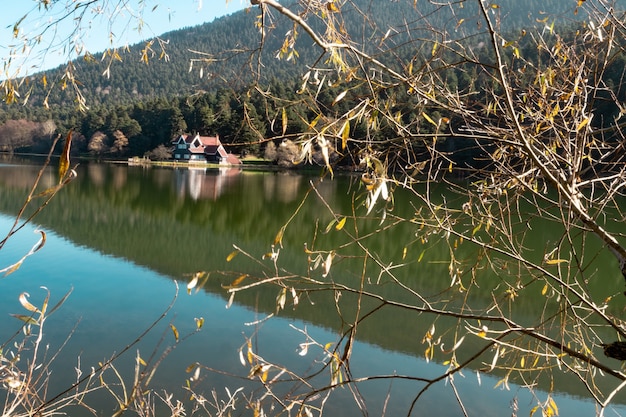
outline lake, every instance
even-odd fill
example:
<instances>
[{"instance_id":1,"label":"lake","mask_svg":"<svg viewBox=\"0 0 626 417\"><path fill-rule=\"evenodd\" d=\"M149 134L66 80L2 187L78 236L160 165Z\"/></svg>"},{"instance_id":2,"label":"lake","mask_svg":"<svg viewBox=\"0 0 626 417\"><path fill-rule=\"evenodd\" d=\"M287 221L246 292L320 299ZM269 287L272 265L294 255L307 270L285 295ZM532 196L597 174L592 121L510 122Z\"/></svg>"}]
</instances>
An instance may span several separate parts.
<instances>
[{"instance_id":1,"label":"lake","mask_svg":"<svg viewBox=\"0 0 626 417\"><path fill-rule=\"evenodd\" d=\"M78 167L78 177L49 204L32 225L23 228L0 252L0 268L17 261L38 241L37 227L47 232L47 244L10 275L0 281L0 341L5 340L22 325L11 313L25 313L18 300L20 294L28 291L32 304L39 305L49 289L53 304L72 291L64 305L48 319L45 337L52 353L63 347L52 365L51 396L75 379L77 366L85 372L120 351L154 323L174 300L171 310L139 344L119 358L117 365L123 377L132 377L137 349L143 358L158 357L170 344L175 346L159 366L151 385L158 393L167 389L189 405L189 394L183 389L192 374L185 370L195 363L204 365L195 389L209 393L213 388L221 400L241 386L245 392L260 389L259 383L247 380L250 369L241 364L239 351L246 353L248 339L252 341L255 354L303 374L313 375L325 355L313 345L306 356L301 356L301 344L315 340L321 344L340 342L346 319L354 313L355 298L345 293L335 308L337 294L314 294L301 298L297 309L289 305L276 313L277 286L262 286L238 293L230 307L227 287L241 275L270 276L275 272L272 260L267 258L281 228L297 213L282 234L281 270L312 275L303 247L313 251L341 245L346 238L334 228L328 204L343 213L352 213L362 197L358 179L349 175L320 179L318 175L276 172L131 167L117 164L84 163ZM433 319L389 308L360 325L351 359L353 377L372 375L409 375L416 378L435 378L448 367L436 357L426 362L422 340ZM470 416L528 415L539 399L546 400L545 386L529 391L511 382L506 391L499 375L468 369L453 382ZM405 416L424 383L414 379L379 379L358 385L369 415ZM0 165L0 231L4 236L39 170L37 163L11 159ZM426 250L409 248L409 256L420 257L419 267L399 272L400 280L433 295L449 284L445 248L430 247ZM363 219L360 228L365 243L382 259L401 259L406 256L406 244L415 234L414 226L398 223L379 233L380 219ZM596 407L574 376L565 374L552 381L560 415L595 415ZM443 381L428 389L418 402L412 415L461 416L452 385ZM336 389L325 406L325 415L363 416L349 389ZM336 281L360 279L360 261L344 254L331 274ZM107 392L93 394L92 404L102 416L114 413L117 404ZM620 277L614 274L595 290L600 296L620 291ZM187 292L187 284L198 270L210 273L199 290ZM620 396L606 415L626 415L626 397ZM381 286L380 292L397 301L412 301L389 286ZM172 325L181 337L194 331L199 318L204 318L204 327L190 337L176 344ZM398 194L396 210L407 213L415 209ZM53 169L47 170L41 182L50 186L57 180ZM313 385L330 382L328 371L310 380ZM283 384L283 395L301 389L297 384ZM519 306L521 316L536 306ZM448 324L440 319L436 325L441 332ZM235 414L249 412L241 402ZM373 271L367 282L376 283L377 275ZM233 257L234 244L244 252ZM547 225L536 233L550 235Z\"/></svg>"}]
</instances>

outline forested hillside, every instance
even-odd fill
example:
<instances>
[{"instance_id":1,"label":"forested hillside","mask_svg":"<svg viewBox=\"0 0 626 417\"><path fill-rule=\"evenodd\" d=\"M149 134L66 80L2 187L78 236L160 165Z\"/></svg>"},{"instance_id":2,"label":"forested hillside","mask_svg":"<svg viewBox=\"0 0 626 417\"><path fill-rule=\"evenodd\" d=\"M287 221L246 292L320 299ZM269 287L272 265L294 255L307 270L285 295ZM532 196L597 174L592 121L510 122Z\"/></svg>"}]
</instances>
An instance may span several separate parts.
<instances>
[{"instance_id":1,"label":"forested hillside","mask_svg":"<svg viewBox=\"0 0 626 417\"><path fill-rule=\"evenodd\" d=\"M151 98L187 95L226 86L238 90L256 79L257 51L262 41L265 45L260 58L264 68L263 77L283 79L293 79L302 76L299 62L307 62L321 52L312 47L306 34L300 34L296 48L299 58L277 60L286 32L292 29L284 18L277 16L274 30L262 38L254 23L259 11L252 7L203 25L162 34L159 38L124 49L114 50L87 56L72 63L83 94L91 108L100 104L126 104ZM418 4L415 9L409 1L389 1L356 0L353 7L345 6L342 24L351 37L380 40L384 38L399 45L407 41L405 34L394 39L394 28L411 27L411 37L418 37L421 31L430 31L430 28L422 28L416 16L434 14L441 30L454 31L460 25L469 26L477 24L477 7L470 2L460 2L457 10L439 9L428 3ZM549 24L559 15L559 22L575 19L575 1L505 0L498 3L503 11L501 22L506 31L511 31L525 27ZM46 98L50 106L73 106L72 90L45 87L41 81L44 73L48 84L63 83L63 67L31 77L29 103L33 107L40 107Z\"/></svg>"},{"instance_id":2,"label":"forested hillside","mask_svg":"<svg viewBox=\"0 0 626 417\"><path fill-rule=\"evenodd\" d=\"M67 87L66 66L31 76L20 94L28 99L28 106L4 105L0 113L0 149L44 152L57 132L64 135L71 129L75 132L74 152L113 157L142 156L148 152L155 158L168 158L167 147L174 136L183 132L217 133L233 152L264 154L267 138L294 139L317 114L311 109L325 109L325 118L350 107L350 99L359 95L358 89L353 89L342 104L334 106L333 99L342 89L341 83L329 86L314 97L305 98L297 94L305 71L304 63L318 62L321 68L327 59L306 34L298 32L283 16L277 15L262 35L257 28L258 8L250 8L203 25L167 33L149 42L135 45L125 50L113 50L87 56L70 64L80 93L89 109L79 110L75 89ZM392 67L406 61L406 57L435 54L437 46L446 42L445 34L464 28L469 35L467 47L481 53L482 41L479 35L481 31L476 4L461 1L452 9L419 2L359 0L343 7L341 19L336 22L343 32L373 49L384 42L396 53L397 62L389 56L382 58ZM526 58L538 54L520 33L532 27L550 27L557 18L559 26L577 25L576 1L505 0L492 7L504 32L510 34ZM480 90L481 76L469 65L445 72L445 81L460 91ZM397 104L399 112L410 118L413 98L409 96ZM615 74L606 73L607 78L619 83L621 62L615 62ZM437 24L440 31L433 35L433 27L421 26L424 15ZM354 136L366 134L364 127L356 125L350 133ZM374 136L389 137L383 123L378 132L368 132ZM446 61L461 60L451 54Z\"/></svg>"}]
</instances>

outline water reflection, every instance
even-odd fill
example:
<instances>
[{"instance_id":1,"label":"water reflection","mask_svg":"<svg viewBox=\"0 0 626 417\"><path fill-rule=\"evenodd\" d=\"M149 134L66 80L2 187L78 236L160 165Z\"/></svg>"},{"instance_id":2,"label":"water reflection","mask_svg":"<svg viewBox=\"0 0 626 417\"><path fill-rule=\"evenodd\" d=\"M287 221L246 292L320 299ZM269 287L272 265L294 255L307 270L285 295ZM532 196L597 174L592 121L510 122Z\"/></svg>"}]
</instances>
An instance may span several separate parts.
<instances>
[{"instance_id":1,"label":"water reflection","mask_svg":"<svg viewBox=\"0 0 626 417\"><path fill-rule=\"evenodd\" d=\"M215 169L210 169L198 167L190 167L186 169L180 168L174 170L176 193L182 200L189 196L193 200L217 200L224 192L229 187L234 185L242 171L240 168L234 168L226 167Z\"/></svg>"},{"instance_id":2,"label":"water reflection","mask_svg":"<svg viewBox=\"0 0 626 417\"><path fill-rule=\"evenodd\" d=\"M229 172L163 169L94 164L79 166L79 177L48 206L38 221L80 246L97 250L103 257L91 252L88 260L72 245L58 250L48 262L66 264L62 273L91 278L83 283L98 290L87 297L109 302L122 317L106 317L111 311L101 313L107 321L124 322L124 315L139 316L142 303L157 300L145 288L155 289L169 279L185 279L196 270L222 271L236 268L225 260L236 242L259 259L267 252L284 223L298 208L313 181L316 188L283 235L284 248L281 257L286 270L306 274L308 269L302 249L304 242L319 249L337 246L336 233L321 233L332 219L324 204L329 201L338 212L351 213L353 206L351 177L322 182L316 177L287 173L234 171ZM399 371L425 376L441 372L442 365L423 362L424 345L420 341L433 318L421 315L418 321L410 312L385 309L360 325L360 347L353 357L353 369L363 374L368 372L391 373ZM332 341L341 324L332 294L319 294L297 308L281 311L282 319L265 325L267 346L281 340L280 346L266 353L280 360L297 356L298 332L285 331L286 323L313 326L323 342ZM225 292L219 279L213 277L204 288L208 298L188 310L189 317L201 311L211 310L211 326L206 331L209 335L202 346L218 343L225 348L212 347L215 356L233 353L242 341L241 321L236 325L227 321ZM434 262L448 257L445 247L432 246L419 264L415 260L422 256L423 247L408 247L405 263L412 259L413 267L396 271L399 280L424 294L434 294L448 286L447 264ZM15 213L19 195L29 188L38 171L32 166L16 166L11 169L0 168L1 195L0 212ZM406 243L414 232L410 224L387 229L364 243L382 259L397 261L402 259ZM497 381L483 376L485 387L478 387L471 372L463 391L489 396L489 407L478 401L470 407L487 416L491 407L492 415L510 414L507 402L518 393L507 395L490 390ZM269 287L237 296L235 301L247 314L246 322L275 311L276 289ZM358 279L362 260L350 258L347 252L337 257L338 268L331 278L339 282ZM391 283L376 287L377 272L368 268L370 288L384 293L387 298L403 301L406 293L397 291ZM567 375L557 374L554 384L558 390L585 398L585 391ZM443 413L438 407L444 401L453 400L445 389L433 392L432 408L422 410L426 414L457 415L455 407ZM401 412L419 387L407 383L403 389L394 392L394 408ZM621 280L608 277L601 282L591 282L602 297L621 287ZM379 384L364 393L382 404L387 387ZM350 296L343 294L340 314L353 317ZM520 303L515 306L519 315L532 314L537 305ZM241 261L236 267L257 272L260 264ZM368 223L364 220L359 226L364 234L379 224L378 220ZM537 241L545 241L541 233L549 234L546 227L534 227ZM55 170L50 169L44 177L47 184L56 182ZM438 329L455 326L442 319L437 322ZM99 258L103 265L93 270L94 258ZM575 413L581 402L573 402L569 409ZM586 410L593 414L593 406L585 402ZM107 286L115 286L115 292L108 293ZM115 281L108 276L117 269ZM568 406L559 402L559 407L564 411ZM217 341L208 340L217 333Z\"/></svg>"},{"instance_id":3,"label":"water reflection","mask_svg":"<svg viewBox=\"0 0 626 417\"><path fill-rule=\"evenodd\" d=\"M275 175L269 175L264 177L263 184L264 193L266 200L273 200L275 199L280 202L287 203L294 201L298 197L303 179L302 175L298 175L291 172L279 172Z\"/></svg>"}]
</instances>

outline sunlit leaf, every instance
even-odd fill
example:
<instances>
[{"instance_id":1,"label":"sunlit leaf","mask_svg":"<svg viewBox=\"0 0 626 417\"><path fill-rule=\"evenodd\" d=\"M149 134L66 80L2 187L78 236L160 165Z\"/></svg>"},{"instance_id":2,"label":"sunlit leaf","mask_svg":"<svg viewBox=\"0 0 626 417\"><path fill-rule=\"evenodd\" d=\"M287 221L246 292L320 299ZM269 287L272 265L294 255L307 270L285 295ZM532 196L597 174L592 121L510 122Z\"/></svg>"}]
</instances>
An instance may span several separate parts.
<instances>
[{"instance_id":1,"label":"sunlit leaf","mask_svg":"<svg viewBox=\"0 0 626 417\"><path fill-rule=\"evenodd\" d=\"M285 230L285 226L284 226L280 228L280 229L277 233L274 240L274 245L278 245L282 246L282 241Z\"/></svg>"},{"instance_id":2,"label":"sunlit leaf","mask_svg":"<svg viewBox=\"0 0 626 417\"><path fill-rule=\"evenodd\" d=\"M538 405L534 407L533 407L530 412L530 417L532 417L537 410L539 409L539 405Z\"/></svg>"},{"instance_id":3,"label":"sunlit leaf","mask_svg":"<svg viewBox=\"0 0 626 417\"><path fill-rule=\"evenodd\" d=\"M489 372L493 370L495 367L500 356L500 350L499 346L498 346L495 353L491 363L490 365Z\"/></svg>"},{"instance_id":4,"label":"sunlit leaf","mask_svg":"<svg viewBox=\"0 0 626 417\"><path fill-rule=\"evenodd\" d=\"M248 277L248 275L247 274L243 274L238 277L229 285L228 286L224 285L221 287L228 289L236 288L244 279Z\"/></svg>"},{"instance_id":5,"label":"sunlit leaf","mask_svg":"<svg viewBox=\"0 0 626 417\"><path fill-rule=\"evenodd\" d=\"M581 130L583 128L590 122L591 118L589 117L587 117L577 125L576 130L577 132Z\"/></svg>"},{"instance_id":6,"label":"sunlit leaf","mask_svg":"<svg viewBox=\"0 0 626 417\"><path fill-rule=\"evenodd\" d=\"M326 259L323 264L324 273L321 275L324 277L326 277L330 271L331 268L334 255L334 252L330 252L327 256Z\"/></svg>"},{"instance_id":7,"label":"sunlit leaf","mask_svg":"<svg viewBox=\"0 0 626 417\"><path fill-rule=\"evenodd\" d=\"M139 356L138 355L137 360L142 366L147 366L147 363Z\"/></svg>"},{"instance_id":8,"label":"sunlit leaf","mask_svg":"<svg viewBox=\"0 0 626 417\"><path fill-rule=\"evenodd\" d=\"M568 263L569 261L565 259L550 259L545 261L545 263L548 265L557 265L563 263Z\"/></svg>"},{"instance_id":9,"label":"sunlit leaf","mask_svg":"<svg viewBox=\"0 0 626 417\"><path fill-rule=\"evenodd\" d=\"M21 260L1 270L0 269L0 273L4 273L4 275L5 277L11 274L20 268L24 260L24 258L21 259Z\"/></svg>"},{"instance_id":10,"label":"sunlit leaf","mask_svg":"<svg viewBox=\"0 0 626 417\"><path fill-rule=\"evenodd\" d=\"M334 384L339 384L343 382L343 377L341 371L341 361L337 355L338 354L333 354L330 365L331 365L331 384L336 385Z\"/></svg>"},{"instance_id":11,"label":"sunlit leaf","mask_svg":"<svg viewBox=\"0 0 626 417\"><path fill-rule=\"evenodd\" d=\"M336 226L337 220L334 218L330 220L325 229L324 233L326 234L330 232L335 224Z\"/></svg>"},{"instance_id":12,"label":"sunlit leaf","mask_svg":"<svg viewBox=\"0 0 626 417\"><path fill-rule=\"evenodd\" d=\"M198 277L196 274L191 281L187 284L187 293L190 294L193 288L195 288L198 282Z\"/></svg>"},{"instance_id":13,"label":"sunlit leaf","mask_svg":"<svg viewBox=\"0 0 626 417\"><path fill-rule=\"evenodd\" d=\"M350 125L349 121L346 121L342 127L341 131L342 145L342 149L346 149L348 141L350 133Z\"/></svg>"},{"instance_id":14,"label":"sunlit leaf","mask_svg":"<svg viewBox=\"0 0 626 417\"><path fill-rule=\"evenodd\" d=\"M45 231L41 230L35 230L35 233L40 233L41 237L39 241L35 244L29 253L30 254L32 254L40 250L45 245L47 238Z\"/></svg>"},{"instance_id":15,"label":"sunlit leaf","mask_svg":"<svg viewBox=\"0 0 626 417\"><path fill-rule=\"evenodd\" d=\"M231 307L234 300L235 292L232 292L227 303L226 307L227 309Z\"/></svg>"},{"instance_id":16,"label":"sunlit leaf","mask_svg":"<svg viewBox=\"0 0 626 417\"><path fill-rule=\"evenodd\" d=\"M232 261L232 259L239 254L239 252L238 250L234 250L227 256L226 261L228 262Z\"/></svg>"},{"instance_id":17,"label":"sunlit leaf","mask_svg":"<svg viewBox=\"0 0 626 417\"><path fill-rule=\"evenodd\" d=\"M454 351L460 347L464 340L465 336L463 336L457 341L451 350L452 351Z\"/></svg>"},{"instance_id":18,"label":"sunlit leaf","mask_svg":"<svg viewBox=\"0 0 626 417\"><path fill-rule=\"evenodd\" d=\"M337 231L342 230L345 225L347 218L348 217L344 217L336 224L335 228Z\"/></svg>"},{"instance_id":19,"label":"sunlit leaf","mask_svg":"<svg viewBox=\"0 0 626 417\"><path fill-rule=\"evenodd\" d=\"M422 116L430 123L436 127L439 127L439 125L429 116L424 112L422 112Z\"/></svg>"},{"instance_id":20,"label":"sunlit leaf","mask_svg":"<svg viewBox=\"0 0 626 417\"><path fill-rule=\"evenodd\" d=\"M299 345L300 349L298 352L298 355L301 356L306 356L307 352L308 354L308 349L309 343L303 343Z\"/></svg>"},{"instance_id":21,"label":"sunlit leaf","mask_svg":"<svg viewBox=\"0 0 626 417\"><path fill-rule=\"evenodd\" d=\"M198 329L198 330L202 328L204 324L205 320L203 317L199 317L201 318L194 318L194 319L196 323L196 329Z\"/></svg>"},{"instance_id":22,"label":"sunlit leaf","mask_svg":"<svg viewBox=\"0 0 626 417\"><path fill-rule=\"evenodd\" d=\"M197 381L200 379L200 366L196 367L196 371L194 372L192 377L191 378L192 380Z\"/></svg>"},{"instance_id":23,"label":"sunlit leaf","mask_svg":"<svg viewBox=\"0 0 626 417\"><path fill-rule=\"evenodd\" d=\"M44 316L47 310L50 296L50 293L47 288L42 286L41 288L47 291L46 297L45 297L43 302L42 305L40 313Z\"/></svg>"},{"instance_id":24,"label":"sunlit leaf","mask_svg":"<svg viewBox=\"0 0 626 417\"><path fill-rule=\"evenodd\" d=\"M277 307L280 309L284 309L286 301L287 288L285 286L279 293L279 294L277 297Z\"/></svg>"},{"instance_id":25,"label":"sunlit leaf","mask_svg":"<svg viewBox=\"0 0 626 417\"><path fill-rule=\"evenodd\" d=\"M175 338L176 342L180 341L179 340L179 333L176 327L172 324L170 324L170 328L171 328Z\"/></svg>"},{"instance_id":26,"label":"sunlit leaf","mask_svg":"<svg viewBox=\"0 0 626 417\"><path fill-rule=\"evenodd\" d=\"M427 362L431 362L429 361L432 360L434 355L434 346L430 345L425 351L424 355Z\"/></svg>"},{"instance_id":27,"label":"sunlit leaf","mask_svg":"<svg viewBox=\"0 0 626 417\"><path fill-rule=\"evenodd\" d=\"M321 118L322 115L320 114L318 114L314 120L310 123L309 122L309 127L312 128L314 128L317 124Z\"/></svg>"},{"instance_id":28,"label":"sunlit leaf","mask_svg":"<svg viewBox=\"0 0 626 417\"><path fill-rule=\"evenodd\" d=\"M34 197L39 198L48 196L53 194L57 192L62 186L61 184L58 184L49 188L48 188L41 192L36 194Z\"/></svg>"},{"instance_id":29,"label":"sunlit leaf","mask_svg":"<svg viewBox=\"0 0 626 417\"><path fill-rule=\"evenodd\" d=\"M261 371L261 365L257 364L251 368L251 369L248 375L248 378L252 378L258 375Z\"/></svg>"},{"instance_id":30,"label":"sunlit leaf","mask_svg":"<svg viewBox=\"0 0 626 417\"><path fill-rule=\"evenodd\" d=\"M60 158L58 171L59 175L59 183L61 183L65 177L69 168L70 164L70 151L72 139L72 130L70 130L67 135L64 146L63 151Z\"/></svg>"},{"instance_id":31,"label":"sunlit leaf","mask_svg":"<svg viewBox=\"0 0 626 417\"><path fill-rule=\"evenodd\" d=\"M33 312L39 312L39 309L32 304L28 301L28 297L31 296L26 292L22 292L19 297L19 300L22 306L27 310Z\"/></svg>"},{"instance_id":32,"label":"sunlit leaf","mask_svg":"<svg viewBox=\"0 0 626 417\"><path fill-rule=\"evenodd\" d=\"M558 413L558 408L553 398L551 396L548 400L548 406L546 412L547 415L550 416L558 416L559 412Z\"/></svg>"},{"instance_id":33,"label":"sunlit leaf","mask_svg":"<svg viewBox=\"0 0 626 417\"><path fill-rule=\"evenodd\" d=\"M334 105L340 101L346 96L347 92L347 90L342 92L338 95L337 96L332 103L332 105Z\"/></svg>"},{"instance_id":34,"label":"sunlit leaf","mask_svg":"<svg viewBox=\"0 0 626 417\"><path fill-rule=\"evenodd\" d=\"M22 321L27 324L37 325L38 324L37 320L36 320L31 316L24 315L20 314L12 314L10 315Z\"/></svg>"},{"instance_id":35,"label":"sunlit leaf","mask_svg":"<svg viewBox=\"0 0 626 417\"><path fill-rule=\"evenodd\" d=\"M494 389L499 387L500 386L506 383L506 378L503 378L499 380L498 381L494 386Z\"/></svg>"},{"instance_id":36,"label":"sunlit leaf","mask_svg":"<svg viewBox=\"0 0 626 417\"><path fill-rule=\"evenodd\" d=\"M548 286L547 282L542 289L541 293L542 295L546 295L547 292L549 287Z\"/></svg>"},{"instance_id":37,"label":"sunlit leaf","mask_svg":"<svg viewBox=\"0 0 626 417\"><path fill-rule=\"evenodd\" d=\"M282 110L282 135L284 136L286 132L288 124L288 119L287 112L285 107L283 107Z\"/></svg>"},{"instance_id":38,"label":"sunlit leaf","mask_svg":"<svg viewBox=\"0 0 626 417\"><path fill-rule=\"evenodd\" d=\"M293 301L293 303L294 307L298 305L299 301L299 297L295 289L296 288L291 287L291 289L290 289Z\"/></svg>"},{"instance_id":39,"label":"sunlit leaf","mask_svg":"<svg viewBox=\"0 0 626 417\"><path fill-rule=\"evenodd\" d=\"M247 345L247 359L249 364L252 364L254 360L254 357L252 348L252 344L250 340L248 340Z\"/></svg>"}]
</instances>

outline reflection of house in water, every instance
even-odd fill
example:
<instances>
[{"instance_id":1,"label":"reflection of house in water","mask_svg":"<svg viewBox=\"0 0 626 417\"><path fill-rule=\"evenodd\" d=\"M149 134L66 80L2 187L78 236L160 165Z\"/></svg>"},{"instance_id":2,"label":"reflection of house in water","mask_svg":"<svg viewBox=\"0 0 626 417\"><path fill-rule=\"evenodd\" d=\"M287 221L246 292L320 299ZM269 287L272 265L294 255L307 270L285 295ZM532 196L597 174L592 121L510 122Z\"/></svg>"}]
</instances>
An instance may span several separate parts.
<instances>
[{"instance_id":1,"label":"reflection of house in water","mask_svg":"<svg viewBox=\"0 0 626 417\"><path fill-rule=\"evenodd\" d=\"M175 172L175 178L177 194L182 198L189 197L194 200L201 200L205 199L216 200L226 189L237 181L238 176L241 172L241 168L225 168L215 169L195 168L177 169Z\"/></svg>"},{"instance_id":2,"label":"reflection of house in water","mask_svg":"<svg viewBox=\"0 0 626 417\"><path fill-rule=\"evenodd\" d=\"M264 176L263 184L265 197L269 200L276 200L285 203L291 202L297 198L303 176L294 174L288 172L284 173L279 171L279 173L271 174Z\"/></svg>"}]
</instances>

